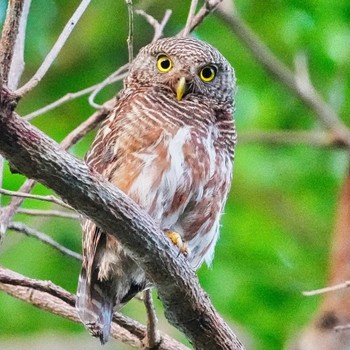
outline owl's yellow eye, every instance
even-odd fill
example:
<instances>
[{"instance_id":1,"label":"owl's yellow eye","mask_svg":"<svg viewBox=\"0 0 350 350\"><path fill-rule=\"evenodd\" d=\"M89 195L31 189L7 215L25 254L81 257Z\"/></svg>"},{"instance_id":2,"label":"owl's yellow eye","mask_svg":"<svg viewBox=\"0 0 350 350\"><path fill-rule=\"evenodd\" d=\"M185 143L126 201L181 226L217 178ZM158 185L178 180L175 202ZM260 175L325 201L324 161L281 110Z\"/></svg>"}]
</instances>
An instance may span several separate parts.
<instances>
[{"instance_id":1,"label":"owl's yellow eye","mask_svg":"<svg viewBox=\"0 0 350 350\"><path fill-rule=\"evenodd\" d=\"M165 73L171 70L172 66L172 61L166 55L162 55L158 57L157 63L157 67L161 73L162 72Z\"/></svg>"},{"instance_id":2,"label":"owl's yellow eye","mask_svg":"<svg viewBox=\"0 0 350 350\"><path fill-rule=\"evenodd\" d=\"M203 82L209 82L213 80L215 78L216 74L216 67L212 66L207 66L203 68L202 68L199 74L200 77Z\"/></svg>"}]
</instances>

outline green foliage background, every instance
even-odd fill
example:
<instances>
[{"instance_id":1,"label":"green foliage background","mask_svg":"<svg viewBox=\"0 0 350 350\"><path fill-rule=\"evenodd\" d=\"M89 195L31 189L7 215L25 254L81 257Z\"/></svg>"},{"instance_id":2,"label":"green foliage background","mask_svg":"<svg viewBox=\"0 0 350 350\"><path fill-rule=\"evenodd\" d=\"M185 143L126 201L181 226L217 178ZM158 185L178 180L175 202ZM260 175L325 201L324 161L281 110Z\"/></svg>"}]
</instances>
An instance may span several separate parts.
<instances>
[{"instance_id":1,"label":"green foliage background","mask_svg":"<svg viewBox=\"0 0 350 350\"><path fill-rule=\"evenodd\" d=\"M299 146L273 146L238 144L236 153L234 182L222 222L221 236L212 268L203 267L199 272L200 281L220 313L231 323L239 326L253 341L255 349L281 349L286 340L310 319L318 304L319 299L302 297L301 291L326 285L327 260L338 191L347 168L347 155L344 151ZM281 0L236 0L235 4L241 16L284 63L292 67L295 55L301 52L308 56L312 81L323 96L348 124L350 113L350 76L350 3L346 0L305 0L301 1ZM127 12L124 1L93 1L53 66L40 85L20 102L18 112L23 115L44 106L68 92L77 91L102 80L109 74L128 60L126 43L127 31ZM254 130L308 130L322 128L314 115L280 84L269 76L222 21L214 15L206 19L193 35L214 45L229 59L236 71L238 85L236 121L238 134ZM0 248L0 264L33 278L49 279L74 293L80 265L34 240L9 231L4 243ZM34 0L31 7L25 55L26 69L22 82L28 80L39 66L79 1ZM0 338L53 331L66 333L85 332L82 327L29 306L6 295L0 293ZM84 97L35 119L33 123L57 141L94 112ZM15 218L48 233L61 243L80 252L80 228L76 222L60 219L30 218L19 215ZM173 14L165 31L166 36L175 35L185 24L189 1L134 1L156 18L161 19L166 8L173 9ZM135 52L152 39L153 31L143 18L135 15ZM4 188L16 190L25 178L19 175L12 175L6 168ZM78 158L83 156L93 138L92 133L71 150ZM123 84L119 83L105 90L96 99L101 103L115 94ZM143 312L138 304L131 303L125 311L134 316ZM48 208L48 204L26 200L25 207ZM3 23L7 1L0 0L0 19ZM42 186L37 186L34 192L42 194L49 192ZM8 198L3 197L2 204L8 203Z\"/></svg>"}]
</instances>

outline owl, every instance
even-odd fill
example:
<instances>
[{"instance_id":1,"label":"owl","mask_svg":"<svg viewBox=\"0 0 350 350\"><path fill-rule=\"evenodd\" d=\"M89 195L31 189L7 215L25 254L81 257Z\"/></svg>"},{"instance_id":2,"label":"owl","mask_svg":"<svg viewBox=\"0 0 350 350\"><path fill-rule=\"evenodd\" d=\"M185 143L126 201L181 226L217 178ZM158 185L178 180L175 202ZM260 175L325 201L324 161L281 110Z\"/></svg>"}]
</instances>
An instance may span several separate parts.
<instances>
[{"instance_id":1,"label":"owl","mask_svg":"<svg viewBox=\"0 0 350 350\"><path fill-rule=\"evenodd\" d=\"M172 37L159 40L144 47L130 65L129 72L114 109L103 123L86 157L86 162L90 169L101 174L143 208L186 256L193 269L198 269L204 261L210 265L219 233L220 219L231 183L236 135L233 117L234 96L236 88L234 70L228 62L215 48L204 42L191 38ZM151 286L151 281L147 281L143 270L123 249L119 242L112 236L104 232L90 220L83 222L83 262L78 284L77 307L80 318L92 335L99 337L102 343L106 342L109 334L113 311L118 310L139 292Z\"/></svg>"}]
</instances>

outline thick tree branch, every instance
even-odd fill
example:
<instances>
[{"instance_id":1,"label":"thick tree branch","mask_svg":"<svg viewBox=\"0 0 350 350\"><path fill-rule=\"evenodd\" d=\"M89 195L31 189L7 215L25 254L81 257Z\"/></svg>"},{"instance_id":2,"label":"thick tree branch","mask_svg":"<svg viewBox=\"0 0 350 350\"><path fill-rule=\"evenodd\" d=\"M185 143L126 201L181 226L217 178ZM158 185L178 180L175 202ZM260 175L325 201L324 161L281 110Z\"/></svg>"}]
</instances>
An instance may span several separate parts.
<instances>
[{"instance_id":1,"label":"thick tree branch","mask_svg":"<svg viewBox=\"0 0 350 350\"><path fill-rule=\"evenodd\" d=\"M130 256L132 256L145 271L147 276L154 284L164 305L165 314L170 323L185 333L196 349L222 349L231 350L244 348L236 336L222 319L212 306L208 297L201 288L196 275L187 262L186 258L180 254L160 230L149 215L140 209L133 201L98 174L93 174L86 165L67 153L56 143L12 112L7 104L2 104L0 111L0 152L22 173L41 182L54 190L70 205L81 213L89 217L104 231L116 236Z\"/></svg>"}]
</instances>

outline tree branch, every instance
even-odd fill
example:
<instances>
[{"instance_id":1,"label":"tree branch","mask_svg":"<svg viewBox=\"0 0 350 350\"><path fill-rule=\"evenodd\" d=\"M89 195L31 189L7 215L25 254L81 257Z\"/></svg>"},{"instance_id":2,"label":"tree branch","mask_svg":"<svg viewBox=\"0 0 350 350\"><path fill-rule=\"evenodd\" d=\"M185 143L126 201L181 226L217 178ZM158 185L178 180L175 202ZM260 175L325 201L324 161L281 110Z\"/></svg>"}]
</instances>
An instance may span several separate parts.
<instances>
[{"instance_id":1,"label":"tree branch","mask_svg":"<svg viewBox=\"0 0 350 350\"><path fill-rule=\"evenodd\" d=\"M72 146L82 138L90 131L96 127L108 114L115 104L114 99L112 99L103 104L104 108L96 112L80 125L66 136L60 145L65 150ZM0 210L0 243L4 236L7 228L17 210L23 202L24 198L18 197L14 197L11 201L7 207ZM36 183L36 181L28 179L24 183L20 188L18 192L28 193L32 190Z\"/></svg>"},{"instance_id":2,"label":"tree branch","mask_svg":"<svg viewBox=\"0 0 350 350\"><path fill-rule=\"evenodd\" d=\"M50 195L44 196L25 193L7 190L2 188L0 188L0 193L9 196L19 197L23 198L34 199L38 200L43 201L51 202L66 208L71 209L71 207L66 204L58 198L54 196Z\"/></svg>"},{"instance_id":3,"label":"tree branch","mask_svg":"<svg viewBox=\"0 0 350 350\"><path fill-rule=\"evenodd\" d=\"M196 349L218 349L235 350L244 348L236 336L222 319L210 302L208 297L201 288L196 275L189 265L185 257L176 250L150 216L138 207L133 201L98 174L93 175L86 165L67 153L57 144L17 115L6 105L2 105L0 109L0 152L22 173L29 177L37 180L56 191L66 202L78 211L93 220L104 232L108 232L117 238L127 252L144 270L147 276L154 284L164 305L165 314L170 323L186 334ZM118 226L118 233L114 231Z\"/></svg>"},{"instance_id":4,"label":"tree branch","mask_svg":"<svg viewBox=\"0 0 350 350\"><path fill-rule=\"evenodd\" d=\"M216 10L216 9L223 0L205 0L204 4L195 16L194 15L191 21L190 28L189 32L192 32L195 28L201 24L206 17L214 11ZM180 36L183 36L184 30L182 30L176 35Z\"/></svg>"},{"instance_id":5,"label":"tree branch","mask_svg":"<svg viewBox=\"0 0 350 350\"><path fill-rule=\"evenodd\" d=\"M269 49L235 12L229 13L219 8L217 12L223 20L231 29L245 46L246 46L253 56L267 71L271 75L276 78L304 103L304 104L314 112L319 120L333 133L338 141L350 148L350 131L329 104L324 101L309 80L304 79L300 81L300 76L295 74L269 50Z\"/></svg>"},{"instance_id":6,"label":"tree branch","mask_svg":"<svg viewBox=\"0 0 350 350\"><path fill-rule=\"evenodd\" d=\"M31 0L24 0L24 3L22 13L20 19L18 33L14 49L14 53L10 67L9 75L8 80L8 87L12 90L16 89L23 73L25 64L24 59L24 53L26 33L26 29L28 16L31 3Z\"/></svg>"},{"instance_id":7,"label":"tree branch","mask_svg":"<svg viewBox=\"0 0 350 350\"><path fill-rule=\"evenodd\" d=\"M73 212L64 211L56 210L46 210L34 209L20 208L17 210L17 214L23 214L31 216L55 217L75 220L79 220L81 216Z\"/></svg>"},{"instance_id":8,"label":"tree branch","mask_svg":"<svg viewBox=\"0 0 350 350\"><path fill-rule=\"evenodd\" d=\"M10 229L15 231L20 232L28 236L35 238L44 243L48 245L65 255L73 258L79 261L82 261L82 257L81 254L75 252L63 246L54 240L49 236L20 222L11 222L8 227Z\"/></svg>"},{"instance_id":9,"label":"tree branch","mask_svg":"<svg viewBox=\"0 0 350 350\"><path fill-rule=\"evenodd\" d=\"M24 4L24 0L12 0L8 2L8 6L5 21L2 32L0 43L0 52L1 88L3 84L7 85L11 64L15 49L15 45L19 29L19 25Z\"/></svg>"},{"instance_id":10,"label":"tree branch","mask_svg":"<svg viewBox=\"0 0 350 350\"><path fill-rule=\"evenodd\" d=\"M283 145L302 145L300 144L316 147L340 148L342 149L347 148L347 145L339 141L339 139L335 137L335 135L329 132L321 131L267 131L269 132L261 131L251 131L247 132L242 132L239 136L239 145L256 143L260 144Z\"/></svg>"},{"instance_id":11,"label":"tree branch","mask_svg":"<svg viewBox=\"0 0 350 350\"><path fill-rule=\"evenodd\" d=\"M75 296L69 293L63 289L48 281L40 281L28 278L3 267L0 267L0 290L1 290L17 298L33 305L39 308L68 319L72 321L80 323L75 306ZM120 314L114 314L111 332L112 337L125 343L137 348L141 348L141 342L146 334L146 327L143 325ZM162 334L162 341L158 349L161 350L189 350L188 348L165 334Z\"/></svg>"}]
</instances>

